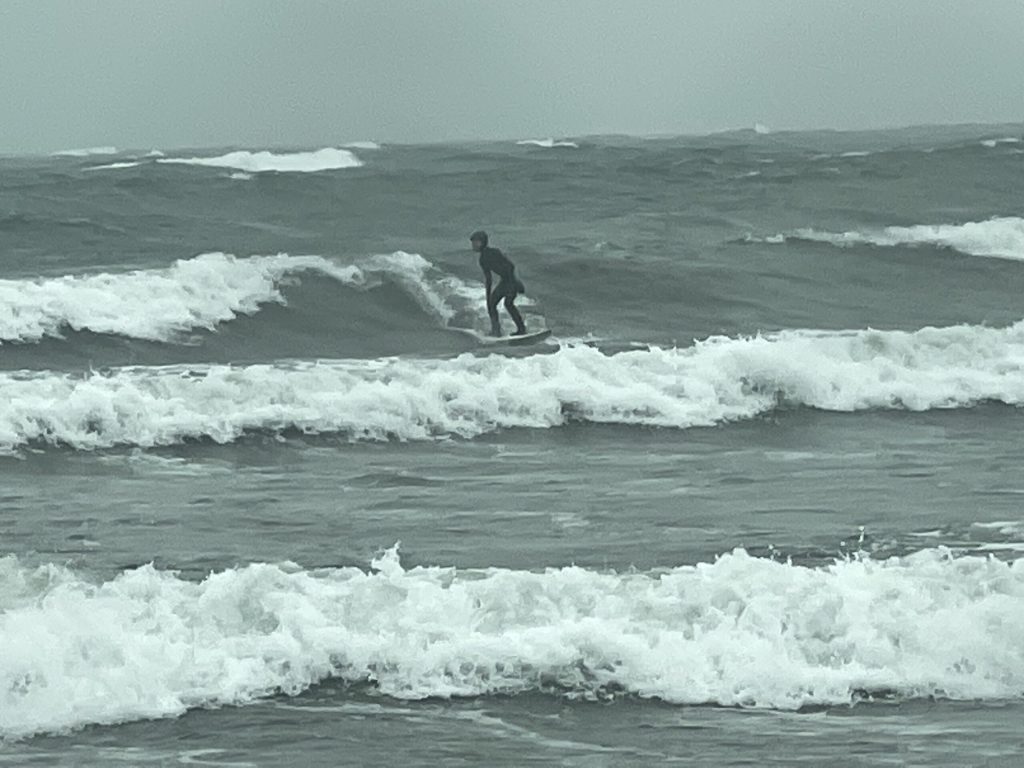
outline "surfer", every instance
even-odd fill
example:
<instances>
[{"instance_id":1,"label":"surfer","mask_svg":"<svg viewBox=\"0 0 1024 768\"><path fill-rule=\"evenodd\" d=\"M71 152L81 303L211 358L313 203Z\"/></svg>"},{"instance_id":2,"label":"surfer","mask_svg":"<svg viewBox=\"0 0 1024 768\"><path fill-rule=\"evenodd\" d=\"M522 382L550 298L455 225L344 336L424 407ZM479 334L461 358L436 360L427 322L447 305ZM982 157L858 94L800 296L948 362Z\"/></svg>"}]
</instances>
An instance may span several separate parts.
<instances>
[{"instance_id":1,"label":"surfer","mask_svg":"<svg viewBox=\"0 0 1024 768\"><path fill-rule=\"evenodd\" d=\"M526 330L521 314L514 304L517 295L526 291L522 282L515 277L515 266L499 249L488 246L488 235L483 230L471 233L470 240L473 250L479 253L479 263L484 273L487 311L491 321L491 336L501 336L501 331L498 313L498 304L503 298L505 307L516 326L515 335L526 335ZM492 289L492 272L499 277L497 286Z\"/></svg>"}]
</instances>

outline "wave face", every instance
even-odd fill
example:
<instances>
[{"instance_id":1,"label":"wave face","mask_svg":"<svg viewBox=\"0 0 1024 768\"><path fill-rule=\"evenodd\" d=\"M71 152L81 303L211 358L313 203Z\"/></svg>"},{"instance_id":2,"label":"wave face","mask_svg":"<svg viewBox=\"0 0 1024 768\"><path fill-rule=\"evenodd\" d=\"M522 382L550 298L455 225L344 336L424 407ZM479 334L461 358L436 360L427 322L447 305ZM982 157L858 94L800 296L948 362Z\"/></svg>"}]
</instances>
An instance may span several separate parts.
<instances>
[{"instance_id":1,"label":"wave face","mask_svg":"<svg viewBox=\"0 0 1024 768\"><path fill-rule=\"evenodd\" d=\"M955 556L939 548L881 561L854 559L814 568L755 558L739 549L710 562L653 573L603 573L574 567L535 572L499 569L471 571L432 567L404 569L394 548L372 562L374 571L346 568L305 571L293 565L258 564L217 572L197 584L145 565L97 585L58 565L29 570L11 556L0 560L6 591L1 595L0 634L12 638L0 660L0 735L11 738L102 723L178 715L191 708L239 703L279 693L294 695L329 677L367 685L398 699L442 698L532 692L596 699L625 694L677 703L792 709L813 705L838 705L871 695L989 700L1020 697L1024 686L1024 562Z\"/></svg>"},{"instance_id":2,"label":"wave face","mask_svg":"<svg viewBox=\"0 0 1024 768\"><path fill-rule=\"evenodd\" d=\"M866 244L885 247L904 245L931 245L950 248L966 254L1015 260L1024 260L1024 218L1014 217L1001 217L982 221L959 224L919 225L909 227L893 226L874 231L854 231L839 233L823 232L812 229L799 229L787 235L776 235L760 240L769 243L781 243L788 239L823 242L842 247Z\"/></svg>"},{"instance_id":3,"label":"wave face","mask_svg":"<svg viewBox=\"0 0 1024 768\"><path fill-rule=\"evenodd\" d=\"M523 358L461 356L451 359L397 359L296 362L239 367L218 365L118 368L92 375L18 372L0 375L0 399L10 404L0 414L0 445L9 451L29 444L48 443L88 449L121 445L156 446L203 438L226 444L250 432L340 433L353 440L471 438L502 428L552 428L577 420L598 423L687 428L756 417L784 405L843 412L898 408L916 411L969 406L989 400L1019 406L1024 400L1024 324L1001 329L968 326L905 332L822 333L798 331L748 338L713 338L686 349L651 349L609 354L583 345Z\"/></svg>"},{"instance_id":4,"label":"wave face","mask_svg":"<svg viewBox=\"0 0 1024 768\"><path fill-rule=\"evenodd\" d=\"M268 151L253 152L249 151L237 151L215 157L157 158L156 162L166 164L179 164L233 169L251 173L273 172L284 173L307 173L361 167L362 163L353 153L344 149L325 148L315 151L276 154Z\"/></svg>"}]
</instances>

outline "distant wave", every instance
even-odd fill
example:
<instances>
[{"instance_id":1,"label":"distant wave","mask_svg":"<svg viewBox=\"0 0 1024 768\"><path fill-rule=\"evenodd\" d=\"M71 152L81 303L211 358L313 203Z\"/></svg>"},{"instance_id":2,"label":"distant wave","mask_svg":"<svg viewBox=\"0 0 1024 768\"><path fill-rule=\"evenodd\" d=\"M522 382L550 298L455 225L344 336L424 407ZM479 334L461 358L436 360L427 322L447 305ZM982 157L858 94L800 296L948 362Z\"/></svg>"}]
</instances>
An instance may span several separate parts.
<instances>
[{"instance_id":1,"label":"distant wave","mask_svg":"<svg viewBox=\"0 0 1024 768\"><path fill-rule=\"evenodd\" d=\"M755 241L778 244L790 239L830 243L837 246L848 246L867 244L886 247L925 244L947 247L972 255L1018 260L1024 260L1024 217L1002 217L982 221L959 224L920 225L905 227L895 226L877 230L853 231L840 233L824 232L812 229L799 229L789 233L750 239Z\"/></svg>"},{"instance_id":2,"label":"distant wave","mask_svg":"<svg viewBox=\"0 0 1024 768\"><path fill-rule=\"evenodd\" d=\"M968 407L987 400L1020 406L1024 401L1024 321L1007 328L961 326L915 331L786 332L745 338L714 337L683 349L647 349L611 354L586 346L566 346L554 353L520 357L464 355L453 359L396 359L295 362L244 366L128 367L87 375L43 371L0 373L0 401L8 404L0 414L0 448L10 451L29 444L49 443L87 449L126 445L149 447L202 438L226 444L248 433L334 433L356 440L471 438L503 428L553 428L573 421L680 428L704 426L756 417L782 407L800 406L842 412L882 409L924 410Z\"/></svg>"},{"instance_id":3,"label":"distant wave","mask_svg":"<svg viewBox=\"0 0 1024 768\"><path fill-rule=\"evenodd\" d=\"M112 146L102 146L98 147L62 150L52 153L52 156L75 157L85 157L95 155L110 155L118 153L118 149Z\"/></svg>"},{"instance_id":4,"label":"distant wave","mask_svg":"<svg viewBox=\"0 0 1024 768\"><path fill-rule=\"evenodd\" d=\"M180 715L193 708L245 703L275 695L296 695L327 678L375 688L380 694L401 700L535 693L589 700L634 696L678 704L709 704L791 710L814 705L848 705L873 695L911 699L1018 700L1024 687L1021 659L1024 625L1014 608L1024 592L1024 560L1010 562L931 549L882 561L859 557L813 568L754 557L739 549L708 562L653 572L602 572L576 567L551 568L541 573L510 569L465 570L432 566L405 568L393 548L372 561L372 571L353 567L304 570L295 565L251 564L213 573L195 583L147 564L102 582L55 564L32 569L12 556L0 559L0 573L10 587L0 598L0 631L2 635L0 737L10 739L101 724Z\"/></svg>"},{"instance_id":5,"label":"distant wave","mask_svg":"<svg viewBox=\"0 0 1024 768\"><path fill-rule=\"evenodd\" d=\"M367 286L378 274L386 274L401 286L441 326L462 314L483 318L482 289L445 274L417 254L398 252L368 257L356 264L340 265L317 256L290 256L286 254L240 258L221 253L209 253L176 262L170 267L127 272L72 275L46 279L0 280L0 340L8 342L34 342L46 337L59 337L64 330L87 331L172 343L188 330L211 329L242 314L253 314L262 303L283 303L280 284L287 276L312 269L351 286Z\"/></svg>"},{"instance_id":6,"label":"distant wave","mask_svg":"<svg viewBox=\"0 0 1024 768\"><path fill-rule=\"evenodd\" d=\"M578 144L574 142L561 140L556 140L549 138L540 140L532 139L517 141L517 145L530 145L545 148L579 148Z\"/></svg>"},{"instance_id":7,"label":"distant wave","mask_svg":"<svg viewBox=\"0 0 1024 768\"><path fill-rule=\"evenodd\" d=\"M135 155L135 159L122 161L101 165L92 166L86 169L90 171L124 169L136 167L143 165L148 165L153 159L165 157L164 152L154 149L142 155Z\"/></svg>"},{"instance_id":8,"label":"distant wave","mask_svg":"<svg viewBox=\"0 0 1024 768\"><path fill-rule=\"evenodd\" d=\"M1016 144L1021 143L1021 139L1014 137L1006 137L1004 138L983 140L981 144L988 148L994 148L999 145L1004 144Z\"/></svg>"},{"instance_id":9,"label":"distant wave","mask_svg":"<svg viewBox=\"0 0 1024 768\"><path fill-rule=\"evenodd\" d=\"M382 148L378 143L371 141L355 141L343 145L344 147L349 149L372 150L378 150Z\"/></svg>"},{"instance_id":10,"label":"distant wave","mask_svg":"<svg viewBox=\"0 0 1024 768\"><path fill-rule=\"evenodd\" d=\"M844 151L838 154L826 153L817 153L810 156L810 161L819 161L831 159L850 159L867 157L877 153L864 150L852 150L850 151Z\"/></svg>"},{"instance_id":11,"label":"distant wave","mask_svg":"<svg viewBox=\"0 0 1024 768\"><path fill-rule=\"evenodd\" d=\"M234 169L251 173L272 172L289 173L307 173L359 167L364 165L353 153L344 149L325 148L315 151L276 154L268 151L253 152L241 150L214 157L166 158L157 158L156 162L164 164L180 164Z\"/></svg>"},{"instance_id":12,"label":"distant wave","mask_svg":"<svg viewBox=\"0 0 1024 768\"><path fill-rule=\"evenodd\" d=\"M122 161L101 165L91 166L85 170L91 171L123 169L136 167L142 165L143 161Z\"/></svg>"}]
</instances>

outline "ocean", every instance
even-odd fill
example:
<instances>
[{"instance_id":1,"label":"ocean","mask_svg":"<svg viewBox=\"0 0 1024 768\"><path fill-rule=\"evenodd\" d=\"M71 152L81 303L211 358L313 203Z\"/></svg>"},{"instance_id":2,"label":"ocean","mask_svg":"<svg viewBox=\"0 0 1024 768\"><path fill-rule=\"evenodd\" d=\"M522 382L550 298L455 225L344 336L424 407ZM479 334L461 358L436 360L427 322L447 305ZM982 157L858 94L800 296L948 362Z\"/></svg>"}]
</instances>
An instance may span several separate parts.
<instances>
[{"instance_id":1,"label":"ocean","mask_svg":"<svg viewBox=\"0 0 1024 768\"><path fill-rule=\"evenodd\" d=\"M735 131L701 137L603 137L422 145L96 149L0 158L0 765L407 766L748 766L1019 766L1024 749L1024 210L1024 125L844 132ZM480 227L517 265L527 326L554 332L535 346L486 348L458 329L487 329L482 278L467 236Z\"/></svg>"}]
</instances>

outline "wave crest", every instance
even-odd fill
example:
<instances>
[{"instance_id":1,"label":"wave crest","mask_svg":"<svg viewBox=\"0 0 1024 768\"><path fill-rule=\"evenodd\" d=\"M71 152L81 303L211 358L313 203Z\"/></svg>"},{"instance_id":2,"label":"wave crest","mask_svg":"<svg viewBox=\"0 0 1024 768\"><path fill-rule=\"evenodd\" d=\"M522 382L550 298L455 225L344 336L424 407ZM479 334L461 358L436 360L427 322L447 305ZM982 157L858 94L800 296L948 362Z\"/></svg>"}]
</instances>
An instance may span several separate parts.
<instances>
[{"instance_id":1,"label":"wave crest","mask_svg":"<svg viewBox=\"0 0 1024 768\"><path fill-rule=\"evenodd\" d=\"M58 337L64 329L121 335L148 340L171 341L181 332L193 329L212 329L218 324L257 310L260 303L283 301L277 283L287 274L313 269L347 282L359 281L361 274L357 267L342 267L316 256L294 257L285 255L238 258L222 253L210 253L177 262L170 268L31 280L0 280L0 339L5 341L34 342L46 336Z\"/></svg>"},{"instance_id":2,"label":"wave crest","mask_svg":"<svg viewBox=\"0 0 1024 768\"><path fill-rule=\"evenodd\" d=\"M163 157L156 158L156 163L167 164L179 164L233 169L251 173L271 172L288 173L309 173L332 170L361 167L363 163L351 152L345 149L331 148L325 148L314 151L276 154L268 151L253 152L249 151L237 151L214 157L167 158Z\"/></svg>"},{"instance_id":3,"label":"wave crest","mask_svg":"<svg viewBox=\"0 0 1024 768\"><path fill-rule=\"evenodd\" d=\"M754 241L775 244L784 242L788 239L827 243L841 247L865 244L886 247L898 246L931 245L950 248L971 255L1017 260L1024 260L1024 217L996 217L989 220L956 224L918 225L905 227L894 226L872 231L824 232L812 229L799 229L790 233L750 239Z\"/></svg>"},{"instance_id":4,"label":"wave crest","mask_svg":"<svg viewBox=\"0 0 1024 768\"><path fill-rule=\"evenodd\" d=\"M30 280L0 280L0 342L37 342L46 337L59 337L67 329L174 343L187 330L211 329L240 315L256 313L262 303L285 303L279 288L288 276L307 271L319 272L354 288L369 286L383 274L395 281L442 327L457 319L474 325L486 321L481 289L446 274L419 255L402 252L368 257L355 264L341 265L318 256L291 256L284 254L240 258L217 252L175 262L171 267L120 273L105 273Z\"/></svg>"},{"instance_id":5,"label":"wave crest","mask_svg":"<svg viewBox=\"0 0 1024 768\"><path fill-rule=\"evenodd\" d=\"M579 145L575 142L563 140L556 140L549 138L540 140L532 139L516 141L517 145L524 145L535 146L543 148L579 148Z\"/></svg>"},{"instance_id":6,"label":"wave crest","mask_svg":"<svg viewBox=\"0 0 1024 768\"><path fill-rule=\"evenodd\" d=\"M112 155L118 153L118 148L111 146L97 146L99 147L84 148L63 150L52 153L53 157L86 157L96 155Z\"/></svg>"}]
</instances>

